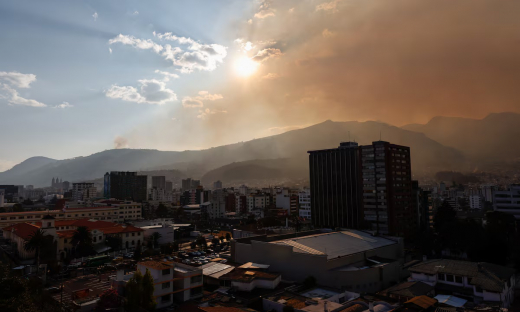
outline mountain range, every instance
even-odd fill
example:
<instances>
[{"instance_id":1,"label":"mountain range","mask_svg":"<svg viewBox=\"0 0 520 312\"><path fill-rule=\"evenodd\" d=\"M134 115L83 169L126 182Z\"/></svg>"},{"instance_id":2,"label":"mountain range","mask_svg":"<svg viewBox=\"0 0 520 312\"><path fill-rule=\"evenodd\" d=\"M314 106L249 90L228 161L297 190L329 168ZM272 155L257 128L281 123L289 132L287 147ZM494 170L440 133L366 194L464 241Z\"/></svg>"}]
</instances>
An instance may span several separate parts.
<instances>
[{"instance_id":1,"label":"mountain range","mask_svg":"<svg viewBox=\"0 0 520 312\"><path fill-rule=\"evenodd\" d=\"M203 184L209 185L216 180L222 180L225 185L260 180L266 183L271 180L276 181L280 179L304 179L308 178L307 151L336 147L343 141L353 140L361 144L368 144L379 139L411 147L413 175L434 175L437 171L446 170L471 171L479 164L487 162L513 161L520 159L520 147L513 143L520 133L520 114L508 113L492 114L481 120L449 117L435 117L425 125L415 124L398 127L375 121L359 122L355 121L341 122L326 121L309 127L290 131L278 135L197 151L167 151L132 149L118 149L108 150L87 156L61 160L57 160L43 157L32 157L4 172L0 173L0 184L32 184L37 187L49 186L51 178L58 176L64 180L75 182L100 179L106 171L133 171L178 170L179 174L202 179Z\"/></svg>"}]
</instances>

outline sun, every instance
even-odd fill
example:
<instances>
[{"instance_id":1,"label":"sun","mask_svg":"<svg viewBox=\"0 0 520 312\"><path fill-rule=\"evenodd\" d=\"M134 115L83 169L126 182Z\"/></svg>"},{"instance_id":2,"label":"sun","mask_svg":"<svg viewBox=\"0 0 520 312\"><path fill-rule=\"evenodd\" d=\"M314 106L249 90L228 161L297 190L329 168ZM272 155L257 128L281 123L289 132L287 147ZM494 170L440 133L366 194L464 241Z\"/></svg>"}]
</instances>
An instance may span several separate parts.
<instances>
[{"instance_id":1,"label":"sun","mask_svg":"<svg viewBox=\"0 0 520 312\"><path fill-rule=\"evenodd\" d=\"M242 77L247 77L253 75L257 70L259 66L259 64L251 59L247 57L240 57L235 63L235 70L238 75Z\"/></svg>"}]
</instances>

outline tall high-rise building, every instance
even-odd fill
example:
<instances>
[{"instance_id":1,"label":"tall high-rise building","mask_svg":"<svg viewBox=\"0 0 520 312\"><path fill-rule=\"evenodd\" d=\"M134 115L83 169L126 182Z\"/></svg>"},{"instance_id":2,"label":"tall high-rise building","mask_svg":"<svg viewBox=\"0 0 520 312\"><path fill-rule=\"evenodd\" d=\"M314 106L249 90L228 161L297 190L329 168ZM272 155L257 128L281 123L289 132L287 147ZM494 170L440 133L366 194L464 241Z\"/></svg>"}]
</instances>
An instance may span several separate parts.
<instances>
[{"instance_id":1,"label":"tall high-rise building","mask_svg":"<svg viewBox=\"0 0 520 312\"><path fill-rule=\"evenodd\" d=\"M173 188L173 182L171 181L165 181L165 191L168 192L172 192Z\"/></svg>"},{"instance_id":2,"label":"tall high-rise building","mask_svg":"<svg viewBox=\"0 0 520 312\"><path fill-rule=\"evenodd\" d=\"M72 198L76 201L85 201L89 199L97 197L97 189L94 185L94 183L87 183L83 182L85 183L73 183L72 186Z\"/></svg>"},{"instance_id":3,"label":"tall high-rise building","mask_svg":"<svg viewBox=\"0 0 520 312\"><path fill-rule=\"evenodd\" d=\"M165 176L152 176L152 187L155 188L165 190L166 188L166 181Z\"/></svg>"},{"instance_id":4,"label":"tall high-rise building","mask_svg":"<svg viewBox=\"0 0 520 312\"><path fill-rule=\"evenodd\" d=\"M109 173L107 172L104 177L104 198L113 198L123 200L131 200L139 202L147 200L147 175L137 175L137 172L119 172L113 171Z\"/></svg>"},{"instance_id":5,"label":"tall high-rise building","mask_svg":"<svg viewBox=\"0 0 520 312\"><path fill-rule=\"evenodd\" d=\"M363 200L363 211L365 223L378 233L409 237L415 234L417 221L417 213L412 196L411 168L409 147L392 144L384 141L377 141L369 145L360 147L360 158L362 166Z\"/></svg>"},{"instance_id":6,"label":"tall high-rise building","mask_svg":"<svg viewBox=\"0 0 520 312\"><path fill-rule=\"evenodd\" d=\"M335 149L309 151L310 186L311 200L311 219L314 226L334 228L336 227L351 228L359 228L362 220L362 185L360 182L360 172L361 168L359 159L358 144L354 142L345 142Z\"/></svg>"},{"instance_id":7,"label":"tall high-rise building","mask_svg":"<svg viewBox=\"0 0 520 312\"><path fill-rule=\"evenodd\" d=\"M223 185L221 181L219 180L213 183L213 188L214 190L221 189L222 189Z\"/></svg>"},{"instance_id":8,"label":"tall high-rise building","mask_svg":"<svg viewBox=\"0 0 520 312\"><path fill-rule=\"evenodd\" d=\"M200 185L200 180L194 180L190 178L188 178L182 180L182 190L187 191L185 190L195 189L199 187Z\"/></svg>"}]
</instances>

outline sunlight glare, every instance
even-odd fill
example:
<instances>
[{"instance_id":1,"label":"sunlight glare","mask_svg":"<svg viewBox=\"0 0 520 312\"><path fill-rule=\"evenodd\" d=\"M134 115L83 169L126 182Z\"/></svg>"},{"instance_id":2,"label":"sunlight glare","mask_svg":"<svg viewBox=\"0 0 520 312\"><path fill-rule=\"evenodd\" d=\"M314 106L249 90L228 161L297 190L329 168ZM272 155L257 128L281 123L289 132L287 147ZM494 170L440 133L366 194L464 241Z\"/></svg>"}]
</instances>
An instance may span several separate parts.
<instances>
[{"instance_id":1,"label":"sunlight glare","mask_svg":"<svg viewBox=\"0 0 520 312\"><path fill-rule=\"evenodd\" d=\"M247 57L242 57L236 61L235 65L235 69L238 75L243 77L247 77L250 76L256 72L259 66L259 64L251 59Z\"/></svg>"}]
</instances>

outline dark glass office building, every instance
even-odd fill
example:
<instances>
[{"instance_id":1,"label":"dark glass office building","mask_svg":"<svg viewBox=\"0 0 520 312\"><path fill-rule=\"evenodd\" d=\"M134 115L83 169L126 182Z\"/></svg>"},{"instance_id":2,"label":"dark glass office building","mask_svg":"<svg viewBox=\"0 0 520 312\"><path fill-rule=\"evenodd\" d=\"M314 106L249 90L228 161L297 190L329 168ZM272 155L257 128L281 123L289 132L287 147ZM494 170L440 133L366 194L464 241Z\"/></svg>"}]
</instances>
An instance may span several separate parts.
<instances>
[{"instance_id":1,"label":"dark glass office building","mask_svg":"<svg viewBox=\"0 0 520 312\"><path fill-rule=\"evenodd\" d=\"M319 227L334 228L338 227L355 229L359 228L363 219L362 208L362 187L360 170L359 151L358 144L353 142L345 142L335 149L309 151L310 186L311 196L311 219L314 226Z\"/></svg>"},{"instance_id":2,"label":"dark glass office building","mask_svg":"<svg viewBox=\"0 0 520 312\"><path fill-rule=\"evenodd\" d=\"M147 176L143 175L137 175L137 172L119 172L113 171L109 173L107 172L104 177L104 198L113 198L121 200L131 200L139 202L143 201L147 199Z\"/></svg>"}]
</instances>

